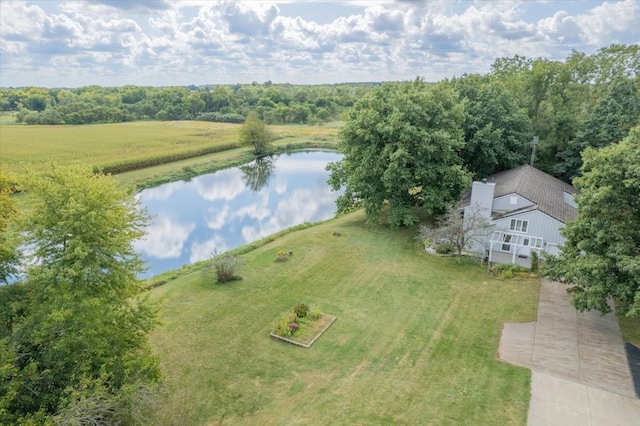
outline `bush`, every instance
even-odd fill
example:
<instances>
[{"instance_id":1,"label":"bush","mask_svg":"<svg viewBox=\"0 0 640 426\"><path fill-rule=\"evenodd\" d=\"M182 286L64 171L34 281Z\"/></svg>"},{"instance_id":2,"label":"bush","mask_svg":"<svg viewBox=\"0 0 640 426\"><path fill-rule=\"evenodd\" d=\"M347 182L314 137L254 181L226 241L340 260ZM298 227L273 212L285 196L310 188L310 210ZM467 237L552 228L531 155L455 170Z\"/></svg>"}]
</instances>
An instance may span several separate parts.
<instances>
[{"instance_id":1,"label":"bush","mask_svg":"<svg viewBox=\"0 0 640 426\"><path fill-rule=\"evenodd\" d=\"M539 257L537 252L536 251L532 251L531 256L531 266L530 268L531 272L535 273L538 272L539 268Z\"/></svg>"},{"instance_id":2,"label":"bush","mask_svg":"<svg viewBox=\"0 0 640 426\"><path fill-rule=\"evenodd\" d=\"M443 243L441 244L437 244L435 248L437 254L444 255L453 254L455 251L455 247L451 244L447 243Z\"/></svg>"},{"instance_id":3,"label":"bush","mask_svg":"<svg viewBox=\"0 0 640 426\"><path fill-rule=\"evenodd\" d=\"M305 318L307 315L309 311L309 307L305 304L298 304L293 308L293 312L296 314L297 318Z\"/></svg>"},{"instance_id":4,"label":"bush","mask_svg":"<svg viewBox=\"0 0 640 426\"><path fill-rule=\"evenodd\" d=\"M289 258L293 253L291 250L279 249L276 253L276 261L282 262L288 260Z\"/></svg>"},{"instance_id":5,"label":"bush","mask_svg":"<svg viewBox=\"0 0 640 426\"><path fill-rule=\"evenodd\" d=\"M290 331L291 335L295 334L299 327L297 323L290 323L289 322L288 327Z\"/></svg>"},{"instance_id":6,"label":"bush","mask_svg":"<svg viewBox=\"0 0 640 426\"><path fill-rule=\"evenodd\" d=\"M230 254L222 254L216 251L213 254L211 259L204 264L202 268L202 275L208 279L215 278L218 283L224 283L240 279L242 278L236 274L242 265L242 259L236 255Z\"/></svg>"},{"instance_id":7,"label":"bush","mask_svg":"<svg viewBox=\"0 0 640 426\"><path fill-rule=\"evenodd\" d=\"M315 320L313 321L320 319L321 315L321 311L319 307L315 306L311 308L309 314L308 312L308 316L311 320Z\"/></svg>"},{"instance_id":8,"label":"bush","mask_svg":"<svg viewBox=\"0 0 640 426\"><path fill-rule=\"evenodd\" d=\"M516 264L494 264L491 269L491 273L501 278L506 279L510 279L516 276L521 277L528 277L532 276L527 268L520 266Z\"/></svg>"},{"instance_id":9,"label":"bush","mask_svg":"<svg viewBox=\"0 0 640 426\"><path fill-rule=\"evenodd\" d=\"M242 123L245 121L245 117L239 114L233 113L208 112L197 115L196 120L203 121L219 122L228 123Z\"/></svg>"},{"instance_id":10,"label":"bush","mask_svg":"<svg viewBox=\"0 0 640 426\"><path fill-rule=\"evenodd\" d=\"M288 325L292 323L288 312L280 315L278 319L275 324L275 334L286 337L291 336L292 332Z\"/></svg>"}]
</instances>

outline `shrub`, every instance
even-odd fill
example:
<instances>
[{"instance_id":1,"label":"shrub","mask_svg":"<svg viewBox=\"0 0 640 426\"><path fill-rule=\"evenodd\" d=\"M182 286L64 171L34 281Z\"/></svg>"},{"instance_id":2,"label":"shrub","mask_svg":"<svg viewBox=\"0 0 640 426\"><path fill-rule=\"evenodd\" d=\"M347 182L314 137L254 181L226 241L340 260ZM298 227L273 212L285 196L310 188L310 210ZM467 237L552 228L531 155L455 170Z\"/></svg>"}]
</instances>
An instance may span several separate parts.
<instances>
[{"instance_id":1,"label":"shrub","mask_svg":"<svg viewBox=\"0 0 640 426\"><path fill-rule=\"evenodd\" d=\"M536 251L532 251L531 256L531 268L530 266L531 272L537 273L539 269L539 257L537 252Z\"/></svg>"},{"instance_id":2,"label":"shrub","mask_svg":"<svg viewBox=\"0 0 640 426\"><path fill-rule=\"evenodd\" d=\"M305 318L307 315L309 311L309 307L305 304L298 304L293 308L293 313L294 311L297 317L298 318Z\"/></svg>"},{"instance_id":3,"label":"shrub","mask_svg":"<svg viewBox=\"0 0 640 426\"><path fill-rule=\"evenodd\" d=\"M211 259L204 264L202 268L202 275L207 279L215 278L217 282L222 283L229 282L235 280L242 279L236 274L242 265L242 259L236 255L230 254L222 254L215 250Z\"/></svg>"},{"instance_id":4,"label":"shrub","mask_svg":"<svg viewBox=\"0 0 640 426\"><path fill-rule=\"evenodd\" d=\"M449 254L453 254L455 252L455 248L452 244L448 243L443 243L441 244L437 244L435 248L437 254L445 255Z\"/></svg>"},{"instance_id":5,"label":"shrub","mask_svg":"<svg viewBox=\"0 0 640 426\"><path fill-rule=\"evenodd\" d=\"M242 123L245 121L245 117L239 114L233 113L207 112L206 113L202 113L197 116L195 120L216 122L231 123Z\"/></svg>"},{"instance_id":6,"label":"shrub","mask_svg":"<svg viewBox=\"0 0 640 426\"><path fill-rule=\"evenodd\" d=\"M292 332L288 325L292 323L289 319L289 313L282 313L278 319L275 324L275 334L286 337L291 336Z\"/></svg>"},{"instance_id":7,"label":"shrub","mask_svg":"<svg viewBox=\"0 0 640 426\"><path fill-rule=\"evenodd\" d=\"M288 326L289 330L290 330L292 336L296 331L297 331L299 327L297 323L289 323Z\"/></svg>"},{"instance_id":8,"label":"shrub","mask_svg":"<svg viewBox=\"0 0 640 426\"><path fill-rule=\"evenodd\" d=\"M491 273L501 278L510 279L516 276L524 277L531 276L527 273L530 271L526 268L515 264L494 264L491 269Z\"/></svg>"},{"instance_id":9,"label":"shrub","mask_svg":"<svg viewBox=\"0 0 640 426\"><path fill-rule=\"evenodd\" d=\"M276 261L282 262L288 260L289 258L293 253L291 250L279 249L276 253Z\"/></svg>"},{"instance_id":10,"label":"shrub","mask_svg":"<svg viewBox=\"0 0 640 426\"><path fill-rule=\"evenodd\" d=\"M316 320L320 319L321 315L321 312L319 307L315 306L311 308L309 314L308 312L308 317L312 320Z\"/></svg>"}]
</instances>

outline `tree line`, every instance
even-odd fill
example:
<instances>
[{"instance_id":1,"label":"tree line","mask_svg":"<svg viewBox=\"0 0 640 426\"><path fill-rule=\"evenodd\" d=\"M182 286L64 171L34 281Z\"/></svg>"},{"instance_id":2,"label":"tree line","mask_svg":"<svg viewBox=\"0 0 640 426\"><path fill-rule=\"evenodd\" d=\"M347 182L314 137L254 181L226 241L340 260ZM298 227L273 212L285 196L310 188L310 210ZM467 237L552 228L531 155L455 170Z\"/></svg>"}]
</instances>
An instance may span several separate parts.
<instances>
[{"instance_id":1,"label":"tree line","mask_svg":"<svg viewBox=\"0 0 640 426\"><path fill-rule=\"evenodd\" d=\"M437 83L452 88L458 101L464 108L466 117L461 123L465 142L458 150L476 178L522 163L530 156L533 135L539 138L535 166L568 182L578 175L582 163L581 153L587 146L602 147L624 138L631 128L638 124L640 115L640 47L636 45L610 45L590 55L574 51L563 61L516 56L494 60L490 73L466 75ZM0 89L0 111L16 111L17 122L30 124L78 124L143 120L199 120L240 123L253 111L265 124L315 124L344 118L344 112L370 92L379 88L381 83L310 85L273 84L268 81L263 83L210 86L166 87L162 88L134 86L112 87L91 86L74 89L51 89L34 87Z\"/></svg>"},{"instance_id":2,"label":"tree line","mask_svg":"<svg viewBox=\"0 0 640 426\"><path fill-rule=\"evenodd\" d=\"M16 118L18 122L29 124L83 124L109 122L123 122L141 120L195 120L237 123L242 123L250 111L255 111L266 124L315 124L338 119L342 111L353 104L374 83L304 86L262 83L209 86L167 87L146 87L138 86L108 87L92 86L70 89L32 87L22 88L0 88L0 111L17 111Z\"/></svg>"}]
</instances>

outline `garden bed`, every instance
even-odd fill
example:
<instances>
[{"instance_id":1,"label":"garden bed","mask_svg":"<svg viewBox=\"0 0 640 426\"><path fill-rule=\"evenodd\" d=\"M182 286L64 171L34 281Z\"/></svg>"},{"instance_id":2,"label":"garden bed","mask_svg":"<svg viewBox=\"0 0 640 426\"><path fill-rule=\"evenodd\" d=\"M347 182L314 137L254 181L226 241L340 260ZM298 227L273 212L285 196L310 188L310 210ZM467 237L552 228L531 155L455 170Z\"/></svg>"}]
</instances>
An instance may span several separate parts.
<instances>
[{"instance_id":1,"label":"garden bed","mask_svg":"<svg viewBox=\"0 0 640 426\"><path fill-rule=\"evenodd\" d=\"M308 348L330 327L337 318L323 313L318 319L313 321L303 329L290 336L282 336L273 332L269 333L271 337L296 345Z\"/></svg>"}]
</instances>

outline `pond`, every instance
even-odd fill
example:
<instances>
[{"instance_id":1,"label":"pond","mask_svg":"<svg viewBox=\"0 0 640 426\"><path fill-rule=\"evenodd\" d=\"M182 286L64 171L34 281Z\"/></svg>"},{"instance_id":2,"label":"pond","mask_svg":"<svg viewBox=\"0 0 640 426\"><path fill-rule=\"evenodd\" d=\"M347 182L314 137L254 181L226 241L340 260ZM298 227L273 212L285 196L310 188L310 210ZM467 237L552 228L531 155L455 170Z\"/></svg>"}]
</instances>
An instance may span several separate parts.
<instances>
[{"instance_id":1,"label":"pond","mask_svg":"<svg viewBox=\"0 0 640 426\"><path fill-rule=\"evenodd\" d=\"M295 153L263 158L239 167L222 170L215 173L198 176L187 182L173 182L142 191L137 195L141 205L154 217L145 237L133 245L149 268L142 278L146 278L169 270L210 258L213 251L226 251L263 238L282 230L306 222L316 222L331 218L336 212L335 200L342 192L332 192L327 183L330 174L325 169L327 163L342 159L342 155L335 152L314 151Z\"/></svg>"}]
</instances>

